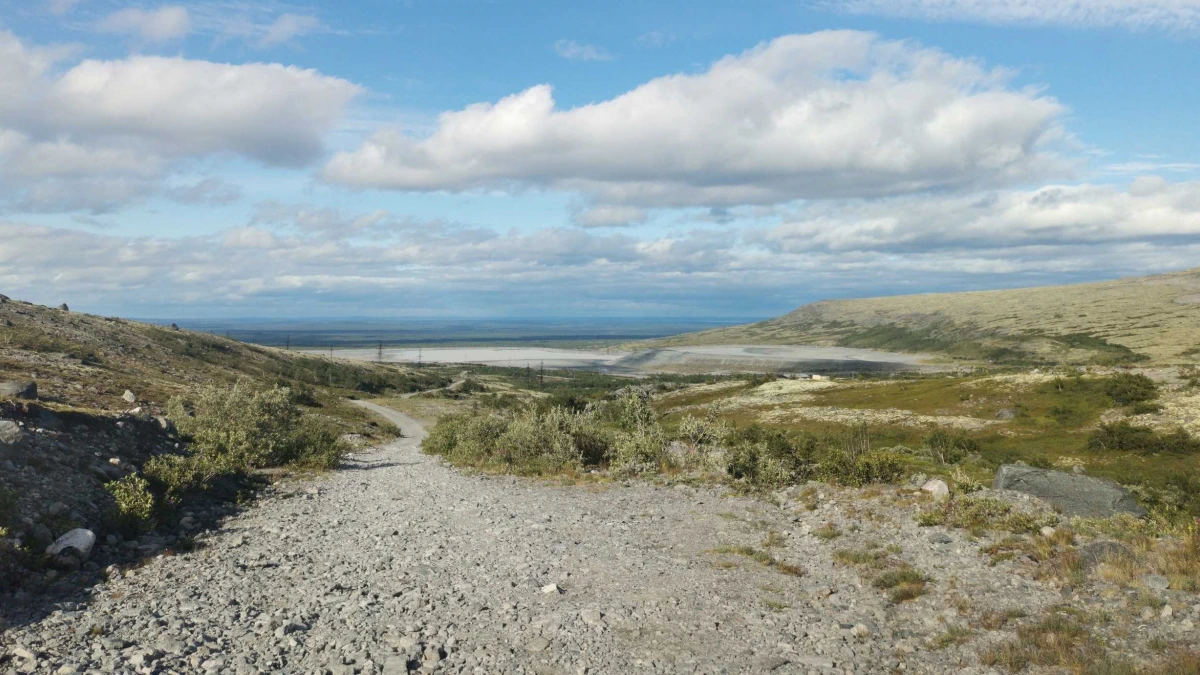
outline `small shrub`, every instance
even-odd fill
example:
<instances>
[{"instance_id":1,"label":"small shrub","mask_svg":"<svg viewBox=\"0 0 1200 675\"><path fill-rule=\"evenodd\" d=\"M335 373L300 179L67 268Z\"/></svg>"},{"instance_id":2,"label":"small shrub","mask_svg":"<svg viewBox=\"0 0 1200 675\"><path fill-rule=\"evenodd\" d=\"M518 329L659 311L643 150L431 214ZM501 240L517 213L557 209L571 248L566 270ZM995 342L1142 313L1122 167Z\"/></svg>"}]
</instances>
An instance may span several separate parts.
<instances>
[{"instance_id":1,"label":"small shrub","mask_svg":"<svg viewBox=\"0 0 1200 675\"><path fill-rule=\"evenodd\" d=\"M612 469L625 474L644 474L658 471L666 459L666 440L658 426L631 431L621 432L616 436L611 464Z\"/></svg>"},{"instance_id":2,"label":"small shrub","mask_svg":"<svg viewBox=\"0 0 1200 675\"><path fill-rule=\"evenodd\" d=\"M818 472L823 479L843 485L859 487L870 484L887 483L895 483L904 476L904 459L902 455L892 450L870 450L856 456L838 449L827 452L820 463Z\"/></svg>"},{"instance_id":3,"label":"small shrub","mask_svg":"<svg viewBox=\"0 0 1200 675\"><path fill-rule=\"evenodd\" d=\"M1110 397L1117 405L1127 405L1151 400L1157 397L1158 392L1156 383L1148 377L1141 374L1119 373L1108 378L1104 386L1104 393Z\"/></svg>"},{"instance_id":4,"label":"small shrub","mask_svg":"<svg viewBox=\"0 0 1200 675\"><path fill-rule=\"evenodd\" d=\"M292 401L290 390L278 387L256 392L242 382L231 388L211 386L200 389L189 399L175 397L168 402L168 412L182 435L190 439L194 451L217 457L227 458L235 464L251 467L275 466L294 458L296 453L295 432L302 414Z\"/></svg>"},{"instance_id":5,"label":"small shrub","mask_svg":"<svg viewBox=\"0 0 1200 675\"><path fill-rule=\"evenodd\" d=\"M1130 414L1135 415L1155 414L1161 412L1163 408L1161 404L1154 402L1140 402L1133 405L1130 409Z\"/></svg>"},{"instance_id":6,"label":"small shrub","mask_svg":"<svg viewBox=\"0 0 1200 675\"><path fill-rule=\"evenodd\" d=\"M150 492L148 480L139 475L133 474L105 485L105 489L112 494L115 501L115 520L118 526L127 532L142 533L152 529L155 503L154 495Z\"/></svg>"},{"instance_id":7,"label":"small shrub","mask_svg":"<svg viewBox=\"0 0 1200 675\"><path fill-rule=\"evenodd\" d=\"M984 496L956 496L934 507L920 511L916 518L919 525L926 526L942 525L972 530L984 529L1005 530L1017 533L1036 532L1044 526L1056 524L1058 517L1050 513L1031 513L1020 511L1015 511L1012 504L996 498Z\"/></svg>"},{"instance_id":8,"label":"small shrub","mask_svg":"<svg viewBox=\"0 0 1200 675\"><path fill-rule=\"evenodd\" d=\"M943 464L955 464L959 462L968 454L978 452L979 448L978 442L960 433L951 434L942 429L936 429L924 438L924 445L931 457Z\"/></svg>"},{"instance_id":9,"label":"small shrub","mask_svg":"<svg viewBox=\"0 0 1200 675\"><path fill-rule=\"evenodd\" d=\"M1124 420L1116 422L1103 424L1088 437L1087 448L1094 451L1122 451L1148 454L1159 453L1187 454L1200 452L1200 441L1188 434L1186 430L1180 428L1168 433L1160 433L1148 427L1135 426Z\"/></svg>"},{"instance_id":10,"label":"small shrub","mask_svg":"<svg viewBox=\"0 0 1200 675\"><path fill-rule=\"evenodd\" d=\"M956 467L953 471L951 475L955 491L963 494L967 494L977 492L984 488L983 482L970 476L965 470L960 467Z\"/></svg>"},{"instance_id":11,"label":"small shrub","mask_svg":"<svg viewBox=\"0 0 1200 675\"><path fill-rule=\"evenodd\" d=\"M811 459L816 451L817 441L810 436L792 437L780 431L764 429L756 424L728 435L727 442L728 448L725 454L725 470L731 478L743 480L757 488L774 488L796 483L806 479L812 474L814 466Z\"/></svg>"}]
</instances>

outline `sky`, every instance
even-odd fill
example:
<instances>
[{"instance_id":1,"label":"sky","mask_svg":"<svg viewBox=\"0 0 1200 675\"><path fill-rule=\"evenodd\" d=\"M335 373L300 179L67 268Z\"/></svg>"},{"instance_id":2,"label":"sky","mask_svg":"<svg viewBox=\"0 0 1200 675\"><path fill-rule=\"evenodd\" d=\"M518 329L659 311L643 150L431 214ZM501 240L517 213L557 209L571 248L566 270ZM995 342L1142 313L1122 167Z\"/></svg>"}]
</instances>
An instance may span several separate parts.
<instances>
[{"instance_id":1,"label":"sky","mask_svg":"<svg viewBox=\"0 0 1200 675\"><path fill-rule=\"evenodd\" d=\"M352 0L312 2L213 0L172 4L98 0L0 0L0 294L97 313L164 318L283 317L294 318L770 317L819 299L1080 282L1200 267L1200 0L664 0L658 1Z\"/></svg>"}]
</instances>

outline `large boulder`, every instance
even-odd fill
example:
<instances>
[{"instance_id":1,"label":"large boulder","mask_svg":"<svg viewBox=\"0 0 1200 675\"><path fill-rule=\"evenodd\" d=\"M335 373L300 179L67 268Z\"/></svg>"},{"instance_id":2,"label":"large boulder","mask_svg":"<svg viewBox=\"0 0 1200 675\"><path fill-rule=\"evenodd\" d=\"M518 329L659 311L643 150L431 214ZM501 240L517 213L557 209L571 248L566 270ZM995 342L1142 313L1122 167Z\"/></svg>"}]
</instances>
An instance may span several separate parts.
<instances>
[{"instance_id":1,"label":"large boulder","mask_svg":"<svg viewBox=\"0 0 1200 675\"><path fill-rule=\"evenodd\" d=\"M1104 479L1017 464L1002 465L994 478L993 489L1012 490L1037 497L1049 503L1065 515L1101 518L1123 513L1129 513L1139 517L1145 516L1147 511L1137 503L1131 494L1115 482Z\"/></svg>"},{"instance_id":2,"label":"large boulder","mask_svg":"<svg viewBox=\"0 0 1200 675\"><path fill-rule=\"evenodd\" d=\"M0 382L0 397L12 397L33 400L37 399L37 386L35 382L29 381L10 381L8 382Z\"/></svg>"}]
</instances>

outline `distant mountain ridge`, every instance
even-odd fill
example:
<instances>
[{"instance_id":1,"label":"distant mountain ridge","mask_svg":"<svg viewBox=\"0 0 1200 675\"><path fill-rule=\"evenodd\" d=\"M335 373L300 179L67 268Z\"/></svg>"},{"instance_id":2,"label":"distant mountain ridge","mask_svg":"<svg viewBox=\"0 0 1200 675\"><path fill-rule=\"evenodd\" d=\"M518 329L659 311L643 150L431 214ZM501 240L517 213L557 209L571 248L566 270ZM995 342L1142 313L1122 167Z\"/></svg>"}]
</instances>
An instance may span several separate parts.
<instances>
[{"instance_id":1,"label":"distant mountain ridge","mask_svg":"<svg viewBox=\"0 0 1200 675\"><path fill-rule=\"evenodd\" d=\"M1200 356L1200 268L1176 272L1103 282L1003 290L925 294L814 302L781 317L757 323L676 336L647 343L654 346L713 344L805 344L871 348L909 352L928 352L955 359L1001 363L1086 363L1133 364L1197 363Z\"/></svg>"}]
</instances>

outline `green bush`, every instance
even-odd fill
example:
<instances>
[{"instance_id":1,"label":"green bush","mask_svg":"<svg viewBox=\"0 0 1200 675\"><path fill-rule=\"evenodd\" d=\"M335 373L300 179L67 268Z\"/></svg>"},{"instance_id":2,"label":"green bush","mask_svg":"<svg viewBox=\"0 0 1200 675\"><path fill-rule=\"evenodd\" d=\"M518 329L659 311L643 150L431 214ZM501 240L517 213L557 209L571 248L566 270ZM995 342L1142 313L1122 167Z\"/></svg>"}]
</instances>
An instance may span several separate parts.
<instances>
[{"instance_id":1,"label":"green bush","mask_svg":"<svg viewBox=\"0 0 1200 675\"><path fill-rule=\"evenodd\" d=\"M1103 391L1119 405L1126 405L1151 400L1157 397L1157 385L1148 377L1141 374L1119 373L1107 378Z\"/></svg>"},{"instance_id":2,"label":"green bush","mask_svg":"<svg viewBox=\"0 0 1200 675\"><path fill-rule=\"evenodd\" d=\"M943 464L957 464L968 454L978 452L979 446L977 441L958 432L952 434L940 428L933 431L924 438L924 445L931 457Z\"/></svg>"},{"instance_id":3,"label":"green bush","mask_svg":"<svg viewBox=\"0 0 1200 675\"><path fill-rule=\"evenodd\" d=\"M755 424L731 433L727 439L726 472L731 478L744 480L750 485L761 488L775 488L805 480L812 476L815 466L813 458L817 449L817 440L810 436L792 436L777 430L770 430Z\"/></svg>"},{"instance_id":4,"label":"green bush","mask_svg":"<svg viewBox=\"0 0 1200 675\"><path fill-rule=\"evenodd\" d=\"M1130 409L1130 414L1135 415L1153 414L1159 412L1163 409L1161 404L1154 402L1140 402L1133 405Z\"/></svg>"},{"instance_id":5,"label":"green bush","mask_svg":"<svg viewBox=\"0 0 1200 675\"><path fill-rule=\"evenodd\" d=\"M306 416L295 403L290 389L277 387L258 391L240 383L230 388L210 386L200 389L189 398L175 397L168 402L168 411L180 433L189 440L192 454L204 456L202 471L222 473L289 464L328 468L334 467L346 448L335 429L320 417Z\"/></svg>"},{"instance_id":6,"label":"green bush","mask_svg":"<svg viewBox=\"0 0 1200 675\"><path fill-rule=\"evenodd\" d=\"M115 501L115 522L123 531L135 533L143 533L152 529L155 504L155 499L149 488L149 482L140 475L132 474L119 480L106 484L105 489L112 494Z\"/></svg>"},{"instance_id":7,"label":"green bush","mask_svg":"<svg viewBox=\"0 0 1200 675\"><path fill-rule=\"evenodd\" d=\"M602 425L594 412L574 412L565 408L551 408L544 411L532 405L514 413L501 414L486 412L445 416L439 421L423 444L423 451L428 454L442 456L456 463L478 466L494 465L518 473L549 473L598 465L608 460L614 440L614 433Z\"/></svg>"},{"instance_id":8,"label":"green bush","mask_svg":"<svg viewBox=\"0 0 1200 675\"><path fill-rule=\"evenodd\" d=\"M631 431L622 431L617 434L613 448L610 465L613 470L626 474L643 474L658 472L667 461L666 439L659 427L655 425L641 428Z\"/></svg>"},{"instance_id":9,"label":"green bush","mask_svg":"<svg viewBox=\"0 0 1200 675\"><path fill-rule=\"evenodd\" d=\"M1135 426L1123 420L1118 422L1102 424L1089 437L1087 446L1089 450L1098 451L1111 450L1144 453L1174 453L1179 454L1200 452L1200 441L1193 437L1180 427L1169 433L1160 433L1148 427Z\"/></svg>"},{"instance_id":10,"label":"green bush","mask_svg":"<svg viewBox=\"0 0 1200 675\"><path fill-rule=\"evenodd\" d=\"M967 529L984 529L1005 530L1017 533L1026 533L1037 532L1044 526L1057 524L1058 518L1054 513L1032 513L1015 510L1012 504L994 497L982 496L960 496L949 499L939 505L919 512L916 519L920 526L942 525Z\"/></svg>"},{"instance_id":11,"label":"green bush","mask_svg":"<svg viewBox=\"0 0 1200 675\"><path fill-rule=\"evenodd\" d=\"M175 396L168 403L168 412L182 435L190 440L193 451L213 457L228 458L233 464L252 468L279 465L294 457L297 451L296 434L302 413L293 403L289 389L279 387L258 391L240 383L230 388L210 386L198 390L190 400Z\"/></svg>"},{"instance_id":12,"label":"green bush","mask_svg":"<svg viewBox=\"0 0 1200 675\"><path fill-rule=\"evenodd\" d=\"M226 458L218 458L204 454L164 455L151 458L143 468L143 473L153 484L156 490L168 504L177 505L186 494L207 490L216 479L224 476L235 475L243 471L245 467L238 467Z\"/></svg>"}]
</instances>

